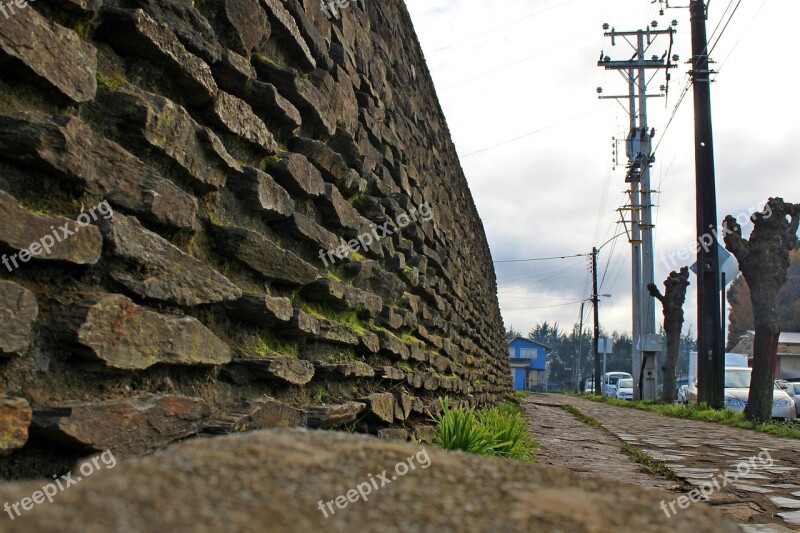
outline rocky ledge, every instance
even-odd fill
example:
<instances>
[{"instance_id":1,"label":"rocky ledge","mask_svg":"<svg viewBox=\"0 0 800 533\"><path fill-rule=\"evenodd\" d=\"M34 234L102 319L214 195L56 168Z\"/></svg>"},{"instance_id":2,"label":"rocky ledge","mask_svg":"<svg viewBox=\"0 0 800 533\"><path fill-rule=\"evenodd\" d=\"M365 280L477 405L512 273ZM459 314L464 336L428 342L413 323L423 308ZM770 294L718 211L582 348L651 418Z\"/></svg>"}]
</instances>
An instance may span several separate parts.
<instances>
[{"instance_id":1,"label":"rocky ledge","mask_svg":"<svg viewBox=\"0 0 800 533\"><path fill-rule=\"evenodd\" d=\"M61 532L67 523L72 531L354 531L358 530L403 531L641 531L656 532L693 531L740 532L735 524L711 508L696 504L667 519L658 504L676 495L628 485L578 477L551 467L479 457L379 440L371 437L318 431L272 430L182 443L146 457L121 460L112 468L105 466L112 461L99 462L92 475L58 493L49 504L37 505L12 522L4 516L5 526L14 531ZM16 502L42 488L43 480L0 485L0 501ZM354 489L373 480L373 489L365 502ZM319 503L338 500L341 505L325 516ZM398 476L404 470L394 465L412 462L415 467Z\"/></svg>"}]
</instances>

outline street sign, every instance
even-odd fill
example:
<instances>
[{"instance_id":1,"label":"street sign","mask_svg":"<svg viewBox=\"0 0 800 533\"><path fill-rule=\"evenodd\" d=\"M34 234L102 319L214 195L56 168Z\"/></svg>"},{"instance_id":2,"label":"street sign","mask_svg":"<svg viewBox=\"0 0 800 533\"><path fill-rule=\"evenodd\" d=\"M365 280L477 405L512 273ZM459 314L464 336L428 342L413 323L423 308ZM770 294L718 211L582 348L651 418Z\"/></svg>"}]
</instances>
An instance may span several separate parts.
<instances>
[{"instance_id":1,"label":"street sign","mask_svg":"<svg viewBox=\"0 0 800 533\"><path fill-rule=\"evenodd\" d=\"M598 341L598 353L609 354L613 353L613 340L609 338L599 338Z\"/></svg>"},{"instance_id":2,"label":"street sign","mask_svg":"<svg viewBox=\"0 0 800 533\"><path fill-rule=\"evenodd\" d=\"M739 272L738 263L728 251L718 242L718 248L721 282L723 287L730 283L738 276ZM697 272L697 261L689 268L696 276Z\"/></svg>"}]
</instances>

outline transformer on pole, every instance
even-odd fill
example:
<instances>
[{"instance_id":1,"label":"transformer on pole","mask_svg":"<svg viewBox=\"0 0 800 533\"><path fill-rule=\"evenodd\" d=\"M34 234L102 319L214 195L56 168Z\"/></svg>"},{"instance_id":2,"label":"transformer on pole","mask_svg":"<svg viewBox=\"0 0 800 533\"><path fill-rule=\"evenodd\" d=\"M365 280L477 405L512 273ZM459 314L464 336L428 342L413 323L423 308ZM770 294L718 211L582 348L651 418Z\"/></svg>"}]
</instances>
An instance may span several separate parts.
<instances>
[{"instance_id":1,"label":"transformer on pole","mask_svg":"<svg viewBox=\"0 0 800 533\"><path fill-rule=\"evenodd\" d=\"M623 106L630 116L630 126L626 141L627 167L626 182L629 186L630 204L623 209L630 212L630 227L629 240L632 246L633 328L632 373L634 377L634 399L657 399L657 374L656 355L662 350L660 337L656 335L655 304L645 287L654 281L653 205L650 169L655 159L652 143L655 131L649 127L647 119L647 99L655 97L665 97L668 89L669 70L677 66L678 56L672 54L672 48L677 21L673 21L672 26L664 30L658 30L655 20L647 29L632 31L617 31L604 23L605 36L610 37L612 46L616 46L619 41L628 44L633 50L633 56L625 60L615 60L601 52L598 66L619 72L628 84L628 93L624 95L603 95L603 88L598 88L599 99L628 100L628 107ZM648 94L647 89L652 77L648 79L648 71L657 73L660 69L667 71L667 83L660 86L662 93ZM649 58L645 55L661 37L668 37L668 48L661 56L655 55Z\"/></svg>"}]
</instances>

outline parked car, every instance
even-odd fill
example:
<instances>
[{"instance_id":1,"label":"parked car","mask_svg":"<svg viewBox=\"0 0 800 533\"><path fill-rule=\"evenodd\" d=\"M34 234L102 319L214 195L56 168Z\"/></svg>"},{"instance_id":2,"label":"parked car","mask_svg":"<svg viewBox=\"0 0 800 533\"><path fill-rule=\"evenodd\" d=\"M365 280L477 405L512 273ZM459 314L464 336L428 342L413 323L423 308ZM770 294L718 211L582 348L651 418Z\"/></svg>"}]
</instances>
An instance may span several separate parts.
<instances>
[{"instance_id":1,"label":"parked car","mask_svg":"<svg viewBox=\"0 0 800 533\"><path fill-rule=\"evenodd\" d=\"M793 400L795 404L796 415L800 416L800 383L796 383L790 382L783 380L776 380L776 384L790 396Z\"/></svg>"},{"instance_id":2,"label":"parked car","mask_svg":"<svg viewBox=\"0 0 800 533\"><path fill-rule=\"evenodd\" d=\"M585 379L584 392L586 394L594 394L594 380L592 379L587 379L586 381Z\"/></svg>"},{"instance_id":3,"label":"parked car","mask_svg":"<svg viewBox=\"0 0 800 533\"><path fill-rule=\"evenodd\" d=\"M627 400L633 400L633 379L624 378L618 380L615 396L616 399Z\"/></svg>"},{"instance_id":4,"label":"parked car","mask_svg":"<svg viewBox=\"0 0 800 533\"><path fill-rule=\"evenodd\" d=\"M631 374L623 372L608 372L603 375L601 386L601 391L603 396L609 396L614 397L617 389L617 384L620 379L632 379Z\"/></svg>"},{"instance_id":5,"label":"parked car","mask_svg":"<svg viewBox=\"0 0 800 533\"><path fill-rule=\"evenodd\" d=\"M725 377L724 402L725 406L737 412L743 412L747 404L752 368L725 368ZM776 382L773 394L773 407L771 415L773 419L794 420L798 417L794 399L778 387ZM697 383L695 379L689 386L686 393L688 403L697 403Z\"/></svg>"}]
</instances>

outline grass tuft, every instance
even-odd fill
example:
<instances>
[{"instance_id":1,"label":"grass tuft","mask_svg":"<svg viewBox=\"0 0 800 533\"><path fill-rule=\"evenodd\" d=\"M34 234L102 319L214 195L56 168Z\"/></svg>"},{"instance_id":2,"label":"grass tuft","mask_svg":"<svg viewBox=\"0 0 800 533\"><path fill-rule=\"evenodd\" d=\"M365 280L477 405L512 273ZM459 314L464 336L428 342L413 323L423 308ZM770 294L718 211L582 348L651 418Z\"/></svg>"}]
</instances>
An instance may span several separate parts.
<instances>
[{"instance_id":1,"label":"grass tuft","mask_svg":"<svg viewBox=\"0 0 800 533\"><path fill-rule=\"evenodd\" d=\"M432 416L431 420L436 423L435 436L435 443L445 450L460 450L468 453L527 461L533 461L535 452L538 448L527 427L527 423L518 408L512 404L504 404L478 411L473 408L465 409L450 409L447 399L441 401L442 412Z\"/></svg>"},{"instance_id":2,"label":"grass tuft","mask_svg":"<svg viewBox=\"0 0 800 533\"><path fill-rule=\"evenodd\" d=\"M684 405L678 404L665 404L654 401L630 401L586 395L580 395L580 397L594 401L622 407L631 408L653 412L666 416L704 421L723 424L734 428L753 430L781 437L800 439L800 426L790 422L768 422L757 424L748 420L743 413L738 413L728 408L717 410L704 403Z\"/></svg>"}]
</instances>

